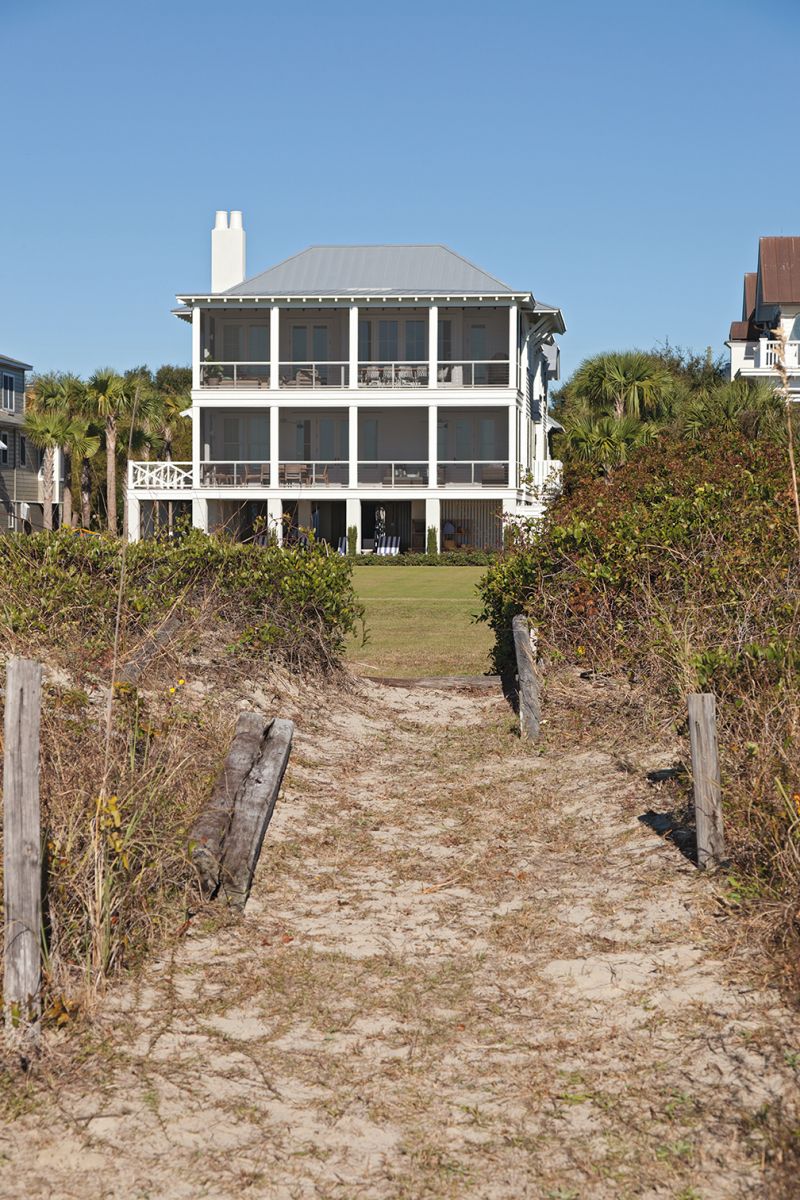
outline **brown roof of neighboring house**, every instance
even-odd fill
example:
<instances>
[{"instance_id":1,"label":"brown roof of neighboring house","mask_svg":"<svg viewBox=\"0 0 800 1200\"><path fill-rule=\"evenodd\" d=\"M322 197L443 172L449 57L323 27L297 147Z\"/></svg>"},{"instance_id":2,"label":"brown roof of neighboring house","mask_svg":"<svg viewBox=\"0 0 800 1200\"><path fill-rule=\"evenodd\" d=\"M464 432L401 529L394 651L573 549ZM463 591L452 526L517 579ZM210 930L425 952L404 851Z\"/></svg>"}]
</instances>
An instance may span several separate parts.
<instances>
[{"instance_id":1,"label":"brown roof of neighboring house","mask_svg":"<svg viewBox=\"0 0 800 1200\"><path fill-rule=\"evenodd\" d=\"M733 322L730 328L729 341L740 341L757 340L759 335L754 323L757 286L757 272L747 272L744 277L742 320Z\"/></svg>"},{"instance_id":2,"label":"brown roof of neighboring house","mask_svg":"<svg viewBox=\"0 0 800 1200\"><path fill-rule=\"evenodd\" d=\"M767 305L784 303L800 304L800 237L761 237L759 244L759 268L762 302Z\"/></svg>"}]
</instances>

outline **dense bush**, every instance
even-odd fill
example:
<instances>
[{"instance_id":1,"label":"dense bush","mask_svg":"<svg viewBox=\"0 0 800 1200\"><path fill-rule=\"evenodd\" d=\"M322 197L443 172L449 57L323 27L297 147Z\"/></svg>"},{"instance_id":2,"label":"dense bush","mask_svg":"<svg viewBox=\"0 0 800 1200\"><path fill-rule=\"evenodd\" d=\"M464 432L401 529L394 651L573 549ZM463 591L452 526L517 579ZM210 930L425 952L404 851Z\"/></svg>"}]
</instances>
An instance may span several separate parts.
<instances>
[{"instance_id":1,"label":"dense bush","mask_svg":"<svg viewBox=\"0 0 800 1200\"><path fill-rule=\"evenodd\" d=\"M358 556L358 566L487 566L496 562L499 556L498 552L475 550L466 550L462 551L445 551L437 554L410 552L394 556L370 554Z\"/></svg>"},{"instance_id":2,"label":"dense bush","mask_svg":"<svg viewBox=\"0 0 800 1200\"><path fill-rule=\"evenodd\" d=\"M623 671L643 684L681 728L687 691L710 690L718 695L726 801L736 873L747 877L749 893L783 907L790 924L798 921L796 901L800 884L798 706L800 675L797 536L785 450L776 443L717 428L708 429L702 442L665 437L638 451L608 479L593 478L590 468L569 471L565 492L527 546L503 558L487 573L482 584L483 614L496 631L498 665L503 666L509 654L508 627L514 612L525 611L537 626L543 651L606 672Z\"/></svg>"},{"instance_id":3,"label":"dense bush","mask_svg":"<svg viewBox=\"0 0 800 1200\"><path fill-rule=\"evenodd\" d=\"M266 650L279 659L308 669L333 664L361 611L351 585L351 562L314 545L302 550L240 544L212 538L195 531L178 541L144 541L126 547L121 615L122 647L131 645L175 608L189 612L202 603L233 631L233 647L240 652ZM113 643L119 585L123 559L120 542L103 536L84 538L67 531L53 535L11 536L0 539L0 624L6 649L27 653L46 652L57 659L70 655L66 664L75 667L74 646L81 645L80 663L87 667L104 661Z\"/></svg>"}]
</instances>

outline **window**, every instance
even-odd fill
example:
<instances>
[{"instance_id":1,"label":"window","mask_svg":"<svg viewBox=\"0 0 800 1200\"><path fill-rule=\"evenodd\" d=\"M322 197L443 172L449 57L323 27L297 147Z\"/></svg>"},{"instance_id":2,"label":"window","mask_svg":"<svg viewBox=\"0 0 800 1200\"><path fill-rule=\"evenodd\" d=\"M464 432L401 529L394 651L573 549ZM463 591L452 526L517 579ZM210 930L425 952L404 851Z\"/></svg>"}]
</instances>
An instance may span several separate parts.
<instances>
[{"instance_id":1,"label":"window","mask_svg":"<svg viewBox=\"0 0 800 1200\"><path fill-rule=\"evenodd\" d=\"M223 356L222 361L227 363L242 362L244 352L244 327L240 325L226 324L223 328Z\"/></svg>"},{"instance_id":2,"label":"window","mask_svg":"<svg viewBox=\"0 0 800 1200\"><path fill-rule=\"evenodd\" d=\"M358 339L359 343L358 350L359 361L364 362L372 361L372 349L371 322L368 320L359 320L358 333Z\"/></svg>"},{"instance_id":3,"label":"window","mask_svg":"<svg viewBox=\"0 0 800 1200\"><path fill-rule=\"evenodd\" d=\"M383 362L396 361L398 356L398 322L394 320L379 320L378 325L378 360Z\"/></svg>"},{"instance_id":4,"label":"window","mask_svg":"<svg viewBox=\"0 0 800 1200\"><path fill-rule=\"evenodd\" d=\"M266 324L248 326L248 349L249 363L267 363L269 359L269 330Z\"/></svg>"},{"instance_id":5,"label":"window","mask_svg":"<svg viewBox=\"0 0 800 1200\"><path fill-rule=\"evenodd\" d=\"M419 320L408 320L405 324L405 352L407 360L413 362L427 361L427 353L425 321Z\"/></svg>"},{"instance_id":6,"label":"window","mask_svg":"<svg viewBox=\"0 0 800 1200\"><path fill-rule=\"evenodd\" d=\"M374 418L365 418L362 422L360 432L360 438L359 459L366 461L376 461L378 456L378 421Z\"/></svg>"},{"instance_id":7,"label":"window","mask_svg":"<svg viewBox=\"0 0 800 1200\"><path fill-rule=\"evenodd\" d=\"M0 465L8 465L9 461L9 449L11 434L6 430L0 430Z\"/></svg>"},{"instance_id":8,"label":"window","mask_svg":"<svg viewBox=\"0 0 800 1200\"><path fill-rule=\"evenodd\" d=\"M439 361L448 362L452 361L452 321L448 319L438 321L438 351Z\"/></svg>"},{"instance_id":9,"label":"window","mask_svg":"<svg viewBox=\"0 0 800 1200\"><path fill-rule=\"evenodd\" d=\"M328 327L324 325L316 325L311 327L311 357L309 357L309 327L302 325L293 325L291 331L291 344L292 362L296 364L311 363L319 363L328 361Z\"/></svg>"},{"instance_id":10,"label":"window","mask_svg":"<svg viewBox=\"0 0 800 1200\"><path fill-rule=\"evenodd\" d=\"M22 468L27 466L27 445L25 436L20 436L19 449L19 464Z\"/></svg>"},{"instance_id":11,"label":"window","mask_svg":"<svg viewBox=\"0 0 800 1200\"><path fill-rule=\"evenodd\" d=\"M15 407L15 377L11 374L3 373L2 380L2 394L3 406L6 410L13 411Z\"/></svg>"}]
</instances>

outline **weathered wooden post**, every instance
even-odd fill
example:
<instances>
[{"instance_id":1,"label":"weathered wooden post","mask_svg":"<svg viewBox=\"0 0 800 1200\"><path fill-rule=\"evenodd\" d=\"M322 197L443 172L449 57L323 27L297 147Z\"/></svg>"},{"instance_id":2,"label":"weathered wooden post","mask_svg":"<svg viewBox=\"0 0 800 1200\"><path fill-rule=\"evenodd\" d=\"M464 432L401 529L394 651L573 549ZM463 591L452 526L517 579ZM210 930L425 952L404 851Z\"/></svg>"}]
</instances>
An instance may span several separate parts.
<instances>
[{"instance_id":1,"label":"weathered wooden post","mask_svg":"<svg viewBox=\"0 0 800 1200\"><path fill-rule=\"evenodd\" d=\"M518 614L511 620L517 667L518 687L518 699L520 726L520 735L522 739L535 740L539 737L541 724L541 686L531 642L529 622L524 615Z\"/></svg>"},{"instance_id":2,"label":"weathered wooden post","mask_svg":"<svg viewBox=\"0 0 800 1200\"><path fill-rule=\"evenodd\" d=\"M41 878L39 771L40 721L42 666L34 661L13 657L8 660L5 699L4 787L4 899L5 911L4 974L4 1006L7 1040L22 1043L37 1038L40 1012L41 944Z\"/></svg>"},{"instance_id":3,"label":"weathered wooden post","mask_svg":"<svg viewBox=\"0 0 800 1200\"><path fill-rule=\"evenodd\" d=\"M726 856L721 801L721 783L716 724L716 703L714 694L701 693L688 695L688 711L695 807L698 866L704 868L721 864Z\"/></svg>"}]
</instances>

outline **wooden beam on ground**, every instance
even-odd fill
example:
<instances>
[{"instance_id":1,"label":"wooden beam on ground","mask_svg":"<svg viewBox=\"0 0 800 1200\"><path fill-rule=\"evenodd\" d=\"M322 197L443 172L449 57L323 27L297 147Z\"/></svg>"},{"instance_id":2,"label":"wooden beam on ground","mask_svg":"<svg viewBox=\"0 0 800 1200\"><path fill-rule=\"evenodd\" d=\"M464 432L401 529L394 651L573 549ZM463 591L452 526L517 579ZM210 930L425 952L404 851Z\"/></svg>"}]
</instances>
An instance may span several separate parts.
<instances>
[{"instance_id":1,"label":"wooden beam on ground","mask_svg":"<svg viewBox=\"0 0 800 1200\"><path fill-rule=\"evenodd\" d=\"M363 676L364 681L384 686L444 690L497 689L501 687L501 677L497 675L482 675L480 676L459 676L408 678L404 677L377 677Z\"/></svg>"},{"instance_id":2,"label":"wooden beam on ground","mask_svg":"<svg viewBox=\"0 0 800 1200\"><path fill-rule=\"evenodd\" d=\"M271 724L260 755L247 777L236 799L233 814L224 848L220 887L222 893L232 907L243 909L248 898L264 837L271 818L289 759L294 729L293 721L277 718Z\"/></svg>"},{"instance_id":3,"label":"wooden beam on ground","mask_svg":"<svg viewBox=\"0 0 800 1200\"><path fill-rule=\"evenodd\" d=\"M540 734L541 722L541 685L531 642L529 622L523 614L517 614L512 620L512 629L517 669L518 687L518 701L520 725L520 735L523 740L537 740Z\"/></svg>"},{"instance_id":4,"label":"wooden beam on ground","mask_svg":"<svg viewBox=\"0 0 800 1200\"><path fill-rule=\"evenodd\" d=\"M177 633L181 626L182 620L178 614L173 612L154 633L145 640L134 652L128 662L124 664L119 672L119 682L134 686L138 685L146 670L164 647Z\"/></svg>"},{"instance_id":5,"label":"wooden beam on ground","mask_svg":"<svg viewBox=\"0 0 800 1200\"><path fill-rule=\"evenodd\" d=\"M717 866L724 862L726 857L721 798L721 782L717 736L715 695L708 693L688 695L688 710L696 823L698 867L703 868Z\"/></svg>"},{"instance_id":6,"label":"wooden beam on ground","mask_svg":"<svg viewBox=\"0 0 800 1200\"><path fill-rule=\"evenodd\" d=\"M230 826L236 801L252 769L260 756L271 723L262 714L244 711L238 718L234 737L222 768L215 782L209 802L200 813L189 834L190 857L198 873L202 895L206 900L214 896L219 888L223 850Z\"/></svg>"},{"instance_id":7,"label":"wooden beam on ground","mask_svg":"<svg viewBox=\"0 0 800 1200\"><path fill-rule=\"evenodd\" d=\"M8 660L5 700L4 783L4 918L5 922L3 999L7 1041L21 1046L37 1038L40 1013L41 951L42 912L41 907L42 874L40 835L40 723L42 668L39 662L13 657Z\"/></svg>"}]
</instances>

